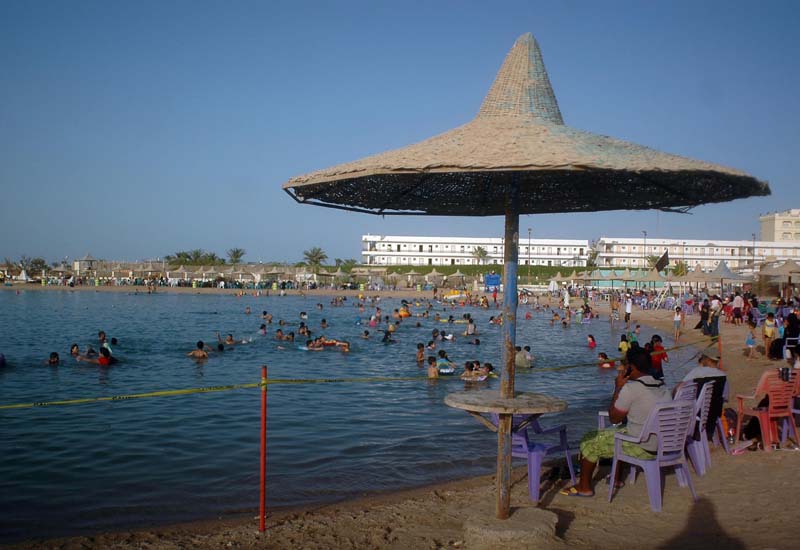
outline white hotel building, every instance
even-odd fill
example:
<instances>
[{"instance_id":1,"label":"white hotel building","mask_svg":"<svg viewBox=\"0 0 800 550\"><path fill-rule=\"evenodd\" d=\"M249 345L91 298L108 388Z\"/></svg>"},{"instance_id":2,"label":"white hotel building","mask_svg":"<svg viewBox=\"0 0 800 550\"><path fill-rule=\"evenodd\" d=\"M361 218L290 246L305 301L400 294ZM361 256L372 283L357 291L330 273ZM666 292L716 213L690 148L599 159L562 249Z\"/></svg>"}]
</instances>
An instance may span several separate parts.
<instances>
[{"instance_id":1,"label":"white hotel building","mask_svg":"<svg viewBox=\"0 0 800 550\"><path fill-rule=\"evenodd\" d=\"M714 269L723 259L732 270L747 273L751 273L755 264L756 271L764 261L800 260L800 241L712 240L684 239L653 239L643 237L634 238L623 238L601 237L595 244L594 248L597 252L596 262L598 267L633 268L641 268L646 265L646 256L660 256L668 250L671 265L683 260L691 269L698 264L706 271Z\"/></svg>"},{"instance_id":2,"label":"white hotel building","mask_svg":"<svg viewBox=\"0 0 800 550\"><path fill-rule=\"evenodd\" d=\"M503 264L504 239L496 238L436 237L394 236L362 235L362 263L368 265L391 266L421 266L478 265L479 261L474 254L477 247L481 247L488 252L483 264ZM586 266L590 249L588 240L551 239L526 239L521 234L519 245L519 265L533 265L575 267Z\"/></svg>"}]
</instances>

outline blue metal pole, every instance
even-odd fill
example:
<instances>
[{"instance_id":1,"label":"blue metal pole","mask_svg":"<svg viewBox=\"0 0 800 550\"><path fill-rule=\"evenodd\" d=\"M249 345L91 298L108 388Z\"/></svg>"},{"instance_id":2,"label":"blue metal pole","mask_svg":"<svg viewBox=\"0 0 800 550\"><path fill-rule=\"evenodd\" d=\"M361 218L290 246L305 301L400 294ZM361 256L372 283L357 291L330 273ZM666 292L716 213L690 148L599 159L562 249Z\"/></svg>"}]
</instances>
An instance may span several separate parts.
<instances>
[{"instance_id":1,"label":"blue metal pole","mask_svg":"<svg viewBox=\"0 0 800 550\"><path fill-rule=\"evenodd\" d=\"M519 213L518 209L519 185L515 176L506 195L505 235L504 250L503 333L504 339L502 353L503 369L500 382L500 397L509 399L514 397L515 367L515 348L516 320L518 300L517 291L518 249L519 233ZM496 518L507 519L510 514L510 507L512 420L513 414L500 414L498 425L498 446L496 488Z\"/></svg>"}]
</instances>

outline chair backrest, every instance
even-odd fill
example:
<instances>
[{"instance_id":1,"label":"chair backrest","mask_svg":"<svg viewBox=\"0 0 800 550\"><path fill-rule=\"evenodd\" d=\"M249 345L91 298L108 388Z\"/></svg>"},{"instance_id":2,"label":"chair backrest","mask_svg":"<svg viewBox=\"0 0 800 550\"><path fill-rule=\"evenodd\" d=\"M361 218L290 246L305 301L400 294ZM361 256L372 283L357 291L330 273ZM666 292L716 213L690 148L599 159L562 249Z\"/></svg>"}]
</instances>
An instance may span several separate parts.
<instances>
[{"instance_id":1,"label":"chair backrest","mask_svg":"<svg viewBox=\"0 0 800 550\"><path fill-rule=\"evenodd\" d=\"M768 379L766 392L769 397L768 411L770 416L780 415L789 413L791 409L793 392L797 375L794 371L790 371L790 377L789 381L784 381L780 378L778 370L775 369L770 372L771 376Z\"/></svg>"},{"instance_id":2,"label":"chair backrest","mask_svg":"<svg viewBox=\"0 0 800 550\"><path fill-rule=\"evenodd\" d=\"M715 385L715 381L709 381L702 385L697 401L695 403L695 414L699 425L695 433L703 434L706 429Z\"/></svg>"},{"instance_id":3,"label":"chair backrest","mask_svg":"<svg viewBox=\"0 0 800 550\"><path fill-rule=\"evenodd\" d=\"M658 440L657 460L671 459L684 452L687 437L694 429L695 423L694 402L686 400L669 402L658 405L654 408L642 433L646 434L646 430L655 435Z\"/></svg>"},{"instance_id":4,"label":"chair backrest","mask_svg":"<svg viewBox=\"0 0 800 550\"><path fill-rule=\"evenodd\" d=\"M673 399L673 401L688 401L695 402L697 395L697 384L693 382L686 382L681 385L677 390Z\"/></svg>"}]
</instances>

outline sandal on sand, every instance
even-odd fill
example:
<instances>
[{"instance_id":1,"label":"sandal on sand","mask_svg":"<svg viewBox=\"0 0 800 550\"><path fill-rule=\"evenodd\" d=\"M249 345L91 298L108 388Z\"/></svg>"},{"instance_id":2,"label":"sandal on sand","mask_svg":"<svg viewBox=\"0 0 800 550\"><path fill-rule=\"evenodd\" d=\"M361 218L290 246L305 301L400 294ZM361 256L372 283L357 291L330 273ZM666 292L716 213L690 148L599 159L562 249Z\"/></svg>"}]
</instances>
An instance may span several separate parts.
<instances>
[{"instance_id":1,"label":"sandal on sand","mask_svg":"<svg viewBox=\"0 0 800 550\"><path fill-rule=\"evenodd\" d=\"M568 488L562 489L559 494L570 497L577 497L590 498L595 496L594 492L587 494L582 493L578 492L574 486Z\"/></svg>"}]
</instances>

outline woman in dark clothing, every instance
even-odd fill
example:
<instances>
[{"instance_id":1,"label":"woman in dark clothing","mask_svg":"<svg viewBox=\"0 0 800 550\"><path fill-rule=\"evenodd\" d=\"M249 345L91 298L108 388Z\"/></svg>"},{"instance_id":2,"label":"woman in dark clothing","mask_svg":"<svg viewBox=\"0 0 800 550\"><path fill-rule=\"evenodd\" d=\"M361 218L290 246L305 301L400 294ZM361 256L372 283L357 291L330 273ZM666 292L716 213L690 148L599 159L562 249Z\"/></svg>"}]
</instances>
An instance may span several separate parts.
<instances>
[{"instance_id":1,"label":"woman in dark clothing","mask_svg":"<svg viewBox=\"0 0 800 550\"><path fill-rule=\"evenodd\" d=\"M701 329L704 335L709 335L710 333L709 316L710 318L710 307L708 299L705 299L700 307L700 319L699 323L694 327Z\"/></svg>"},{"instance_id":2,"label":"woman in dark clothing","mask_svg":"<svg viewBox=\"0 0 800 550\"><path fill-rule=\"evenodd\" d=\"M800 320L795 313L791 313L786 317L785 321L783 337L774 339L770 345L769 354L770 359L783 359L783 349L787 338L796 338L800 337ZM795 341L786 348L791 351L793 356L797 356L797 351Z\"/></svg>"}]
</instances>

